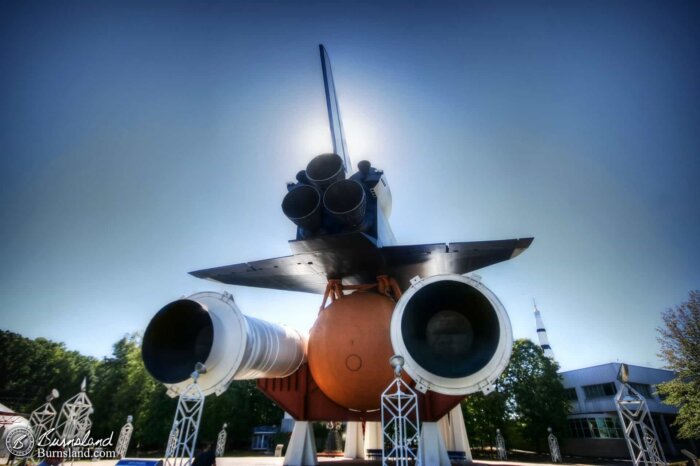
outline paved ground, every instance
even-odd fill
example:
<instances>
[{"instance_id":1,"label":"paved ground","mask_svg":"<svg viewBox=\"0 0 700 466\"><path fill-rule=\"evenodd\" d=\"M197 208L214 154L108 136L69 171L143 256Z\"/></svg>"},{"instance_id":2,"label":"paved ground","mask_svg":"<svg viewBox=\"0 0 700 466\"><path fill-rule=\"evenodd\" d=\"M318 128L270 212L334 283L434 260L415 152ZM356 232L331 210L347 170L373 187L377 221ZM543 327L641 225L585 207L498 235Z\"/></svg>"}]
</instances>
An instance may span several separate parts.
<instances>
[{"instance_id":1,"label":"paved ground","mask_svg":"<svg viewBox=\"0 0 700 466\"><path fill-rule=\"evenodd\" d=\"M217 458L217 466L281 466L283 463L283 458L277 458L269 456L248 456L246 457L231 457ZM337 463L341 466L352 466L356 465L371 466L380 466L382 461L372 461L352 460L344 458L319 458L319 463L323 464L332 463ZM551 463L544 463L521 462L507 461L503 462L499 461L478 460L470 464L473 466L532 466L536 464L545 465L554 465ZM73 466L114 466L117 460L102 460L100 461L85 461L75 462ZM568 466L587 466L593 463L585 463L565 462L564 464ZM619 466L625 462L611 462L608 464ZM596 466L600 466L602 463L596 463ZM465 463L452 463L456 465ZM70 462L65 465L70 466Z\"/></svg>"}]
</instances>

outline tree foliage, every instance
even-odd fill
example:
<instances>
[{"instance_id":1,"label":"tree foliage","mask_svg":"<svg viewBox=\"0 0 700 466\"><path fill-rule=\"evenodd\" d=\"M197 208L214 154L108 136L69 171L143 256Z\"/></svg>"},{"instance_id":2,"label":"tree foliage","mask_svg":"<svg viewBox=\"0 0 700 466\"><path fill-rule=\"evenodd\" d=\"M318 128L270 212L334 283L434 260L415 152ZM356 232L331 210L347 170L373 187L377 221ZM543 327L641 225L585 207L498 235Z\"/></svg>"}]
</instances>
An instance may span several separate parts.
<instances>
[{"instance_id":1,"label":"tree foliage","mask_svg":"<svg viewBox=\"0 0 700 466\"><path fill-rule=\"evenodd\" d=\"M514 343L513 354L509 364L500 379L502 389L509 395L507 404L509 417L517 422L521 433L525 440L538 451L544 451L546 447L547 428L551 427L555 433L563 433L566 426L566 419L570 408L561 379L557 373L558 364L551 359L545 356L540 346L527 339L521 339Z\"/></svg>"},{"instance_id":2,"label":"tree foliage","mask_svg":"<svg viewBox=\"0 0 700 466\"><path fill-rule=\"evenodd\" d=\"M467 427L469 437L472 447L479 446L482 448L486 445L493 445L493 441L496 434L496 429L501 429L504 433L508 424L506 409L507 396L501 391L503 390L497 384L496 391L488 395L478 392L469 396L466 400L462 402L462 409Z\"/></svg>"},{"instance_id":3,"label":"tree foliage","mask_svg":"<svg viewBox=\"0 0 700 466\"><path fill-rule=\"evenodd\" d=\"M63 343L56 343L40 337L34 340L6 331L0 331L0 400L9 405L16 411L29 412L44 402L51 388L57 388L63 396L76 393L83 378L93 379L97 362L94 358L84 356L74 351L68 351Z\"/></svg>"},{"instance_id":4,"label":"tree foliage","mask_svg":"<svg viewBox=\"0 0 700 466\"><path fill-rule=\"evenodd\" d=\"M675 308L666 310L662 315L665 326L658 328L659 335L658 339L661 349L659 356L665 360L668 368L678 373L675 379L659 385L659 392L666 397L665 402L677 406L679 410L679 414L674 423L679 429L678 434L680 438L693 439L700 439L700 290L695 290L690 292L688 300Z\"/></svg>"},{"instance_id":5,"label":"tree foliage","mask_svg":"<svg viewBox=\"0 0 700 466\"><path fill-rule=\"evenodd\" d=\"M94 438L108 437L114 431L114 442L128 415L132 415L134 427L131 446L134 451L138 443L142 452L150 450L163 450L172 425L177 400L168 397L164 386L153 379L146 371L141 358L140 338L137 334L127 335L114 344L112 356L99 360L66 349L64 345L40 338L34 340L6 331L0 331L0 399L16 411L28 413L45 402L45 397L52 388L57 388L62 396L53 405L58 409L65 400L78 392L83 376L88 378L88 393L94 408L92 433ZM252 428L257 425L279 425L283 412L255 388L255 381L234 382L222 396L210 396L206 398L199 439L215 442L223 423L228 423L228 445L244 449L249 445Z\"/></svg>"},{"instance_id":6,"label":"tree foliage","mask_svg":"<svg viewBox=\"0 0 700 466\"><path fill-rule=\"evenodd\" d=\"M555 433L563 433L566 426L566 419L570 406L565 396L565 391L557 371L558 364L545 356L541 348L530 340L522 339L515 341L510 362L495 384L495 391L486 396L480 393L469 396L463 404L463 409L470 437L480 442L492 443L497 427L513 439L521 439L525 443L520 447L541 451L546 449L547 428L551 427Z\"/></svg>"},{"instance_id":7,"label":"tree foliage","mask_svg":"<svg viewBox=\"0 0 700 466\"><path fill-rule=\"evenodd\" d=\"M27 413L41 405L50 388L58 388L62 397L54 403L56 407L78 391L83 377L88 377L88 394L94 404L93 431L94 437L106 437L113 431L116 437L127 416L133 414L135 427L132 439L132 450L139 443L142 452L163 449L172 424L176 402L165 394L165 388L154 380L146 371L140 355L140 337L135 334L126 336L114 344L112 356L99 360L66 349L64 345L40 338L32 340L7 331L0 332L0 398L16 410ZM529 340L519 340L515 342L510 363L496 384L495 392L487 396L475 393L462 404L472 442L491 444L498 427L511 439L524 438L526 448L541 449L545 444L546 428L551 427L557 432L563 432L568 406L555 363L544 356L540 348ZM283 412L256 389L254 381L234 382L224 394L206 398L199 439L214 441L224 422L228 423L229 445L241 448L248 446L252 428L257 425L277 425L281 420Z\"/></svg>"}]
</instances>

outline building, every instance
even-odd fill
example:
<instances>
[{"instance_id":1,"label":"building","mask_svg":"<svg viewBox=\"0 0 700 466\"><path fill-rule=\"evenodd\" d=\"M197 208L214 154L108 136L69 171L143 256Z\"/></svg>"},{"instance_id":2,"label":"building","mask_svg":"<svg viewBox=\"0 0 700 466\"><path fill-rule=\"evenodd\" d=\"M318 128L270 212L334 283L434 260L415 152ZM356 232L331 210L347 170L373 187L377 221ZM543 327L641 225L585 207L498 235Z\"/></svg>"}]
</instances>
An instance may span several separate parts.
<instances>
[{"instance_id":1,"label":"building","mask_svg":"<svg viewBox=\"0 0 700 466\"><path fill-rule=\"evenodd\" d=\"M259 426L253 428L253 434L251 440L251 445L250 449L254 451L266 451L274 449L274 440L279 431L278 426Z\"/></svg>"},{"instance_id":2,"label":"building","mask_svg":"<svg viewBox=\"0 0 700 466\"><path fill-rule=\"evenodd\" d=\"M629 454L617 412L615 397L621 385L617 378L621 363L609 363L560 373L571 404L571 413L568 418L569 431L563 436L567 438L563 443L562 450L565 454L585 456L629 458ZM663 449L667 456L678 456L681 446L671 425L678 413L677 408L663 403L656 390L656 385L674 378L675 374L671 371L639 366L629 365L629 385L645 397Z\"/></svg>"}]
</instances>

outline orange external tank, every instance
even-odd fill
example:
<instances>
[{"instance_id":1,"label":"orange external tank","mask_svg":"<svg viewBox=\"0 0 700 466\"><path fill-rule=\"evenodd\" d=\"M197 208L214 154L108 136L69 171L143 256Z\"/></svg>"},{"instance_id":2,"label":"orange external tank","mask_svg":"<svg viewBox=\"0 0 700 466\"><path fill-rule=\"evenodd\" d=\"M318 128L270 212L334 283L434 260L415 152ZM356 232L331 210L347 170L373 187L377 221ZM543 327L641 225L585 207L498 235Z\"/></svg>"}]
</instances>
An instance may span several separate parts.
<instances>
[{"instance_id":1,"label":"orange external tank","mask_svg":"<svg viewBox=\"0 0 700 466\"><path fill-rule=\"evenodd\" d=\"M390 335L390 324L395 302L387 296L372 291L358 291L337 300L321 311L309 335L307 355L309 369L315 381L326 396L339 405L352 410L365 411L380 409L380 396L393 379L393 371L388 362L393 353Z\"/></svg>"}]
</instances>

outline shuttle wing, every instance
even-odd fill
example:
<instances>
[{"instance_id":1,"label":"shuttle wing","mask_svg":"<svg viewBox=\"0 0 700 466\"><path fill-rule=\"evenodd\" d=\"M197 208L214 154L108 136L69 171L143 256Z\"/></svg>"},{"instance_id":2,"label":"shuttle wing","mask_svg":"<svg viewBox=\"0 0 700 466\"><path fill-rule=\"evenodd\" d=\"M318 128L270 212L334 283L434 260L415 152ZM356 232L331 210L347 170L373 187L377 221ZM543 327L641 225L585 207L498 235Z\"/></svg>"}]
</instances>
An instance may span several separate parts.
<instances>
[{"instance_id":1,"label":"shuttle wing","mask_svg":"<svg viewBox=\"0 0 700 466\"><path fill-rule=\"evenodd\" d=\"M378 275L388 275L396 279L402 291L409 287L411 278L417 275L423 277L446 273L464 274L517 256L531 244L533 238L486 241L397 246L378 248L370 237L361 232L303 240L289 241L294 255L189 272L194 276L227 284L323 294L325 290L328 279L340 279L347 285L374 283Z\"/></svg>"}]
</instances>

